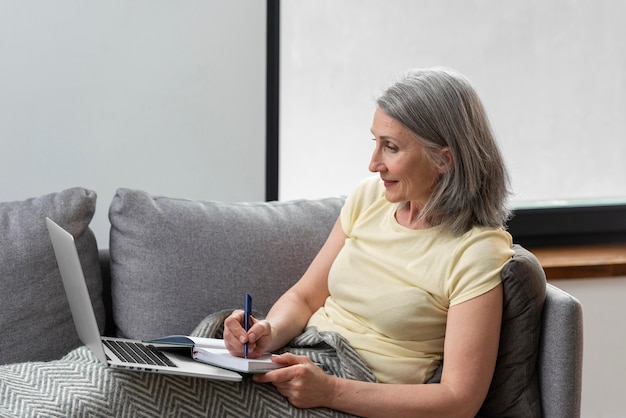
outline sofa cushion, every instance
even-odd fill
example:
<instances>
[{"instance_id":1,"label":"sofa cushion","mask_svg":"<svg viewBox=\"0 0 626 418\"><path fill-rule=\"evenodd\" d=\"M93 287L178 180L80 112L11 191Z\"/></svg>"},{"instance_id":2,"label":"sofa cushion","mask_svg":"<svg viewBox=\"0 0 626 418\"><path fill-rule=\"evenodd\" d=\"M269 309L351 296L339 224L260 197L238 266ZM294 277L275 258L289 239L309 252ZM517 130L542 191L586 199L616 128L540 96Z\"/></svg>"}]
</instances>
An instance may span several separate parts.
<instances>
[{"instance_id":1,"label":"sofa cushion","mask_svg":"<svg viewBox=\"0 0 626 418\"><path fill-rule=\"evenodd\" d=\"M515 255L504 267L502 273L504 300L503 320L496 368L490 389L479 415L483 417L541 417L541 410L538 378L536 367L541 329L542 314L546 291L546 280L544 271L534 255L519 245L514 245Z\"/></svg>"},{"instance_id":2,"label":"sofa cushion","mask_svg":"<svg viewBox=\"0 0 626 418\"><path fill-rule=\"evenodd\" d=\"M99 326L104 327L104 310L101 297L101 278L96 240L88 226L95 212L96 196L95 192L79 188L73 188L61 192L17 202L0 203L0 312L0 364L27 361L58 359L80 344L74 326L44 218L49 217L74 235Z\"/></svg>"},{"instance_id":3,"label":"sofa cushion","mask_svg":"<svg viewBox=\"0 0 626 418\"><path fill-rule=\"evenodd\" d=\"M255 310L266 312L280 295L301 276L327 237L343 203L343 198L281 202L233 203L188 200L163 197L154 197L145 192L128 189L119 189L113 199L109 212L111 226L110 243L111 271L111 286L114 318L119 336L134 338L153 338L169 334L188 334L208 314L222 310L243 307L244 293L253 294Z\"/></svg>"}]
</instances>

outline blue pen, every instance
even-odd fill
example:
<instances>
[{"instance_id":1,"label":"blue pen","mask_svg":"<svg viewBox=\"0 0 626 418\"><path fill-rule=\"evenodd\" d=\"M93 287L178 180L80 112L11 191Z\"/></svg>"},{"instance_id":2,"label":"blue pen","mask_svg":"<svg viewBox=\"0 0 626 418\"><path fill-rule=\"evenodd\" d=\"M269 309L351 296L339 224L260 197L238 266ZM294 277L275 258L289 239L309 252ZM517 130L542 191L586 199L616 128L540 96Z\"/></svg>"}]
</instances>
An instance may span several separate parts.
<instances>
[{"instance_id":1,"label":"blue pen","mask_svg":"<svg viewBox=\"0 0 626 418\"><path fill-rule=\"evenodd\" d=\"M245 305L244 312L244 328L246 332L248 332L250 327L250 318L252 311L252 298L249 293L248 295L246 292L244 307ZM244 343L244 357L247 358L248 356L248 343Z\"/></svg>"}]
</instances>

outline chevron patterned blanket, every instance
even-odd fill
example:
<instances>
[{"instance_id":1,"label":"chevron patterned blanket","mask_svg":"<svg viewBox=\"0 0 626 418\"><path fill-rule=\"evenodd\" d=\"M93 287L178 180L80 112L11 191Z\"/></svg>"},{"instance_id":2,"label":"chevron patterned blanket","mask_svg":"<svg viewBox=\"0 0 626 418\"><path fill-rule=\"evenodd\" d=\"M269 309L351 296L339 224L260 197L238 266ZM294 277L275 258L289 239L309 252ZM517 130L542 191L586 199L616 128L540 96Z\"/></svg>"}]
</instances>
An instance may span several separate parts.
<instances>
[{"instance_id":1,"label":"chevron patterned blanket","mask_svg":"<svg viewBox=\"0 0 626 418\"><path fill-rule=\"evenodd\" d=\"M148 373L132 373L105 368L85 347L79 347L58 361L11 364L0 367L0 417L220 417L346 417L342 413L324 408L300 409L291 406L270 384L259 384L246 377L240 382L236 383L197 378L170 376ZM284 350L309 356L313 361L321 363L327 372L345 378L375 382L374 376L356 353L340 335L329 333L319 333L310 327ZM222 312L206 318L192 333L196 336L221 337L223 319L229 312Z\"/></svg>"}]
</instances>

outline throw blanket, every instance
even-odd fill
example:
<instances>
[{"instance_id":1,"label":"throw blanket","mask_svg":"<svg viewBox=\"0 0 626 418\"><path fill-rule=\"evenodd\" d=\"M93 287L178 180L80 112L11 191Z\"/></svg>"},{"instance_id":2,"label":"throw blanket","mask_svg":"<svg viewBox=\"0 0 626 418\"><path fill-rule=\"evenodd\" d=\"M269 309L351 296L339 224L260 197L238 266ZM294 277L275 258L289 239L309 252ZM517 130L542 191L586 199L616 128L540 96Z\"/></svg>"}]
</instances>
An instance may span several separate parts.
<instances>
[{"instance_id":1,"label":"throw blanket","mask_svg":"<svg viewBox=\"0 0 626 418\"><path fill-rule=\"evenodd\" d=\"M58 361L20 363L0 367L0 417L220 417L347 417L343 413L323 408L299 409L292 406L275 389L273 385L255 383L248 375L239 383L217 381L208 379L120 371L105 367L84 347L79 347ZM314 361L322 364L326 372L340 377L373 382L375 377L353 349L340 335L332 333L319 333L313 328L309 328L283 350L310 357ZM192 335L197 336L222 338L223 320L230 312L221 312L208 317L200 323Z\"/></svg>"}]
</instances>

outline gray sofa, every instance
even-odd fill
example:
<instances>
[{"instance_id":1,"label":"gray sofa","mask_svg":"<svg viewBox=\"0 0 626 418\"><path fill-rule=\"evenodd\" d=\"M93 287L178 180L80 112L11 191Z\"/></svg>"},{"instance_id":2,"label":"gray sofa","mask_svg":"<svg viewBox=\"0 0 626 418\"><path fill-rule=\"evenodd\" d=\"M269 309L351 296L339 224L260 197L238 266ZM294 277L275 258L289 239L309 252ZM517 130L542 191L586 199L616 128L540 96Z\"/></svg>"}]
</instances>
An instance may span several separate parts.
<instances>
[{"instance_id":1,"label":"gray sofa","mask_svg":"<svg viewBox=\"0 0 626 418\"><path fill-rule=\"evenodd\" d=\"M23 201L0 203L0 365L0 416L34 416L38 414L21 395L14 376L20 372L20 382L45 369L59 375L72 366L74 349L81 346L74 329L45 225L45 216L49 217L74 234L97 318L103 334L143 339L172 334L189 334L209 313L241 307L245 291L255 296L255 310L266 312L274 301L302 274L324 241L343 204L342 197L282 202L225 203L156 197L139 190L119 189L110 205L109 216L111 226L109 242L97 244L89 225L95 210L96 194L90 190L75 188ZM487 400L480 412L481 416L531 417L536 416L572 418L580 415L582 360L582 311L577 300L545 282L544 273L533 254L516 245L516 255L504 269L505 307L498 365ZM179 405L160 405L157 414L180 415ZM54 404L75 402L73 395L49 401ZM68 387L77 384L68 371Z\"/></svg>"}]
</instances>

